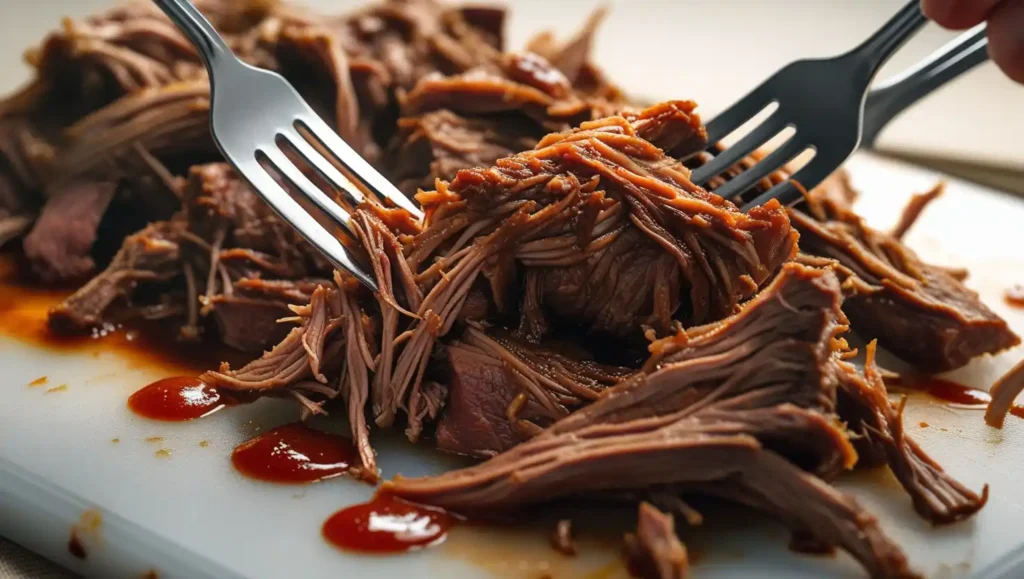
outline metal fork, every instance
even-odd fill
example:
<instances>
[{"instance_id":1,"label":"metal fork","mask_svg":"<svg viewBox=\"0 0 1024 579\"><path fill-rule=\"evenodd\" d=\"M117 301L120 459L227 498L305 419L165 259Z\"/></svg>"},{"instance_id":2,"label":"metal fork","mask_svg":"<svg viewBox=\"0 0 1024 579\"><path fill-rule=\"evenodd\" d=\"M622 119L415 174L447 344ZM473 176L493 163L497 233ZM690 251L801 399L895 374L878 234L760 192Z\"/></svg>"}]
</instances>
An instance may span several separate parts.
<instances>
[{"instance_id":1,"label":"metal fork","mask_svg":"<svg viewBox=\"0 0 1024 579\"><path fill-rule=\"evenodd\" d=\"M986 24L980 24L957 37L927 57L918 64L874 87L868 95L865 104L860 148L872 150L879 134L886 125L906 109L944 84L989 59Z\"/></svg>"},{"instance_id":2,"label":"metal fork","mask_svg":"<svg viewBox=\"0 0 1024 579\"><path fill-rule=\"evenodd\" d=\"M366 286L377 292L374 279L360 268L347 248L296 201L262 165L266 162L331 221L351 231L350 214L310 180L286 155L280 144L285 143L306 162L338 193L354 206L364 201L363 192L317 149L325 150L370 192L422 218L421 210L338 136L336 132L316 114L288 81L276 73L251 66L237 58L206 18L187 0L153 0L194 44L209 73L211 88L211 127L215 142L227 160L274 210L338 268L350 273ZM312 137L312 143L303 132Z\"/></svg>"},{"instance_id":3,"label":"metal fork","mask_svg":"<svg viewBox=\"0 0 1024 579\"><path fill-rule=\"evenodd\" d=\"M791 204L802 198L802 190L813 188L839 167L858 146L860 140L865 98L868 86L878 70L900 46L927 22L920 8L920 0L912 0L867 40L849 52L833 58L796 61L783 68L728 109L707 124L709 143L716 143L771 105L777 104L777 108L771 115L733 145L720 152L716 157L693 171L692 180L701 185L738 162L788 127L795 129L795 134L749 169L713 191L724 198L732 198L748 190L756 183L808 149L815 150L815 156L788 180L775 186L744 206L745 210L777 197L783 204Z\"/></svg>"}]
</instances>

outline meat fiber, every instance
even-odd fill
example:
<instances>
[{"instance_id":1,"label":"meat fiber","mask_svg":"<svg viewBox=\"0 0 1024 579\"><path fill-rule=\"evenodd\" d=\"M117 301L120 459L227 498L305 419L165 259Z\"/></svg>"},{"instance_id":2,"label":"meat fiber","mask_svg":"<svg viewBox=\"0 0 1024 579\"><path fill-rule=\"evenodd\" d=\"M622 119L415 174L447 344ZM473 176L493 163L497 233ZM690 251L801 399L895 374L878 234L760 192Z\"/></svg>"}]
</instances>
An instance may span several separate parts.
<instances>
[{"instance_id":1,"label":"meat fiber","mask_svg":"<svg viewBox=\"0 0 1024 579\"><path fill-rule=\"evenodd\" d=\"M301 241L297 233L278 218L225 164L194 165L187 181L171 180L168 185L185 206L169 220L155 223L128 237L107 268L49 313L51 327L65 333L87 330L110 322L157 316L178 323L181 338L198 339L205 329L214 330L223 344L242 350L260 351L282 340L288 329L276 320L290 315L289 304L307 303L318 284L329 284L330 272L322 257ZM203 319L213 319L213 324L204 324Z\"/></svg>"},{"instance_id":2,"label":"meat fiber","mask_svg":"<svg viewBox=\"0 0 1024 579\"><path fill-rule=\"evenodd\" d=\"M689 563L686 549L676 535L674 522L672 516L663 513L649 503L643 502L639 505L637 529L635 534L628 534L625 539L627 557L632 574L641 578L658 579L683 579L687 576Z\"/></svg>"},{"instance_id":3,"label":"meat fiber","mask_svg":"<svg viewBox=\"0 0 1024 579\"><path fill-rule=\"evenodd\" d=\"M436 428L435 439L438 448L450 452L484 458L496 455L535 435L554 421L598 398L601 392L632 374L633 369L605 366L592 361L592 356L576 348L570 355L523 341L496 329L488 330L472 322L458 340L449 341L443 348L443 361L438 364L448 388L447 402Z\"/></svg>"}]
</instances>

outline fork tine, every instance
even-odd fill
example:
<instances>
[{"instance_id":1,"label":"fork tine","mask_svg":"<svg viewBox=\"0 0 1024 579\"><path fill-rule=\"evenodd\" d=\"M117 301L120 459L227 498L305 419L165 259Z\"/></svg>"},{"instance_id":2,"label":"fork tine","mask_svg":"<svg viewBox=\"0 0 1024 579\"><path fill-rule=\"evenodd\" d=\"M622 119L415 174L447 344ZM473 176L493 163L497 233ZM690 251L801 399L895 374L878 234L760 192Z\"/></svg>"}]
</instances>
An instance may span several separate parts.
<instances>
[{"instance_id":1,"label":"fork tine","mask_svg":"<svg viewBox=\"0 0 1024 579\"><path fill-rule=\"evenodd\" d=\"M810 191L816 187L838 167L839 163L830 163L819 154L789 179L776 185L769 190L743 206L742 211L746 212L753 208L764 204L775 197L784 205L791 205L803 198L804 191Z\"/></svg>"},{"instance_id":2,"label":"fork tine","mask_svg":"<svg viewBox=\"0 0 1024 579\"><path fill-rule=\"evenodd\" d=\"M708 162L694 170L691 176L691 181L702 186L709 180L723 172L764 144L785 127L781 122L781 116L775 113L733 145L724 150Z\"/></svg>"},{"instance_id":3,"label":"fork tine","mask_svg":"<svg viewBox=\"0 0 1024 579\"><path fill-rule=\"evenodd\" d=\"M772 173L806 149L807 145L794 134L786 143L759 161L752 167L726 183L713 192L727 200L746 191L760 180Z\"/></svg>"},{"instance_id":4,"label":"fork tine","mask_svg":"<svg viewBox=\"0 0 1024 579\"><path fill-rule=\"evenodd\" d=\"M268 147L259 150L284 177L300 190L302 194L326 214L337 224L351 231L350 216L347 211L331 199L318 187L309 180L284 154L281 150L275 147Z\"/></svg>"},{"instance_id":5,"label":"fork tine","mask_svg":"<svg viewBox=\"0 0 1024 579\"><path fill-rule=\"evenodd\" d=\"M718 142L723 138L734 131L761 111L776 101L766 88L768 80L710 121L706 126L708 137L708 142L713 144Z\"/></svg>"},{"instance_id":6,"label":"fork tine","mask_svg":"<svg viewBox=\"0 0 1024 579\"><path fill-rule=\"evenodd\" d=\"M280 135L325 179L338 191L348 196L348 201L354 205L358 205L365 201L364 195L356 186L305 139L296 130L281 131Z\"/></svg>"},{"instance_id":7,"label":"fork tine","mask_svg":"<svg viewBox=\"0 0 1024 579\"><path fill-rule=\"evenodd\" d=\"M389 181L367 162L342 139L318 116L314 114L308 114L299 118L298 123L323 144L352 175L377 196L388 199L396 205L406 210L418 219L423 217L422 211Z\"/></svg>"},{"instance_id":8,"label":"fork tine","mask_svg":"<svg viewBox=\"0 0 1024 579\"><path fill-rule=\"evenodd\" d=\"M319 223L281 187L254 157L251 161L241 162L234 158L234 164L253 188L272 209L294 228L319 251L328 258L333 265L350 273L367 287L377 293L378 289L375 280L360 269L345 246Z\"/></svg>"}]
</instances>

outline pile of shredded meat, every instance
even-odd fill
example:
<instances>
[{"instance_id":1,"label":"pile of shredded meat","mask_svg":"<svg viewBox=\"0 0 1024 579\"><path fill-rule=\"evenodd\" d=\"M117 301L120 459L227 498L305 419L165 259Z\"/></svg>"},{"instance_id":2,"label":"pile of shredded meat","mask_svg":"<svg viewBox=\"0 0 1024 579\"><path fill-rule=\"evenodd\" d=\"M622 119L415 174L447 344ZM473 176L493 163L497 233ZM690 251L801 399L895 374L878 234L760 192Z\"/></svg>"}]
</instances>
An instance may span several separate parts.
<instances>
[{"instance_id":1,"label":"pile of shredded meat","mask_svg":"<svg viewBox=\"0 0 1024 579\"><path fill-rule=\"evenodd\" d=\"M0 244L17 244L39 279L83 284L49 315L52 331L73 333L140 320L165 319L182 340L207 340L254 353L250 364L212 369L201 377L207 384L253 397L293 397L305 415L341 410L359 451L361 479L380 480L370 434L373 428L403 428L409 439L484 460L475 466L431 478L390 480L385 491L410 500L470 513L499 512L529 504L596 495L631 496L638 506L638 529L625 540L632 568L648 577L682 577L689 562L675 525L700 522L685 497L710 494L770 514L793 531L793 545L812 550L842 548L875 577L915 577L901 550L857 501L828 484L841 472L865 465L888 465L922 517L938 525L967 518L986 504L987 488L975 493L944 472L903 430L902 404L891 403L871 342L862 368L844 337L850 329L883 346L921 372L948 370L1019 344L1019 338L962 283L965 274L924 263L899 240L936 191L915 199L898 228L888 233L869 228L850 208L855 194L841 173L791 209L772 201L748 212L690 182L690 171L715 151L690 100L636 107L588 58L601 11L566 43L544 32L518 52L505 49L502 9L448 6L431 0L389 0L340 17L324 17L265 1L205 0L197 3L243 59L283 73L355 148L425 209L424 220L371 202L352 208L352 246L361 246L381 291L372 293L329 265L270 210L219 156L208 133L209 89L205 71L188 41L148 2L136 2L63 27L26 56L37 71L32 83L0 103ZM988 420L997 425L1024 384L1022 369L999 384ZM712 186L739 175L751 158L715 178ZM781 171L757 187L786 178Z\"/></svg>"}]
</instances>

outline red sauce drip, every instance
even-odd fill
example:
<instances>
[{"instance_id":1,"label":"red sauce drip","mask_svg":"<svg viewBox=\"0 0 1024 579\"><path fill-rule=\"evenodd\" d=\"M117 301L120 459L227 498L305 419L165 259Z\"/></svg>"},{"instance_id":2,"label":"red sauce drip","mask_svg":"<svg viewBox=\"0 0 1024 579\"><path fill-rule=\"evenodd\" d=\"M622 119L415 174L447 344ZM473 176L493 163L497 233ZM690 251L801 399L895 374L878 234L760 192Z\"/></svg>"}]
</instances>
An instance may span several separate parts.
<instances>
[{"instance_id":1,"label":"red sauce drip","mask_svg":"<svg viewBox=\"0 0 1024 579\"><path fill-rule=\"evenodd\" d=\"M896 379L888 379L887 383L894 385L901 385L923 391L938 399L960 408L983 409L987 407L991 400L991 396L987 392L944 379L928 376L902 376ZM1024 418L1024 406L1014 404L1008 413L1020 418ZM922 422L921 426L926 428L927 424Z\"/></svg>"},{"instance_id":2,"label":"red sauce drip","mask_svg":"<svg viewBox=\"0 0 1024 579\"><path fill-rule=\"evenodd\" d=\"M942 379L931 377L922 381L920 387L934 397L959 406L975 408L985 408L992 399L987 392Z\"/></svg>"},{"instance_id":3,"label":"red sauce drip","mask_svg":"<svg viewBox=\"0 0 1024 579\"><path fill-rule=\"evenodd\" d=\"M1013 306L1020 307L1024 307L1024 284L1016 284L1005 291L1004 298L1007 303Z\"/></svg>"},{"instance_id":4,"label":"red sauce drip","mask_svg":"<svg viewBox=\"0 0 1024 579\"><path fill-rule=\"evenodd\" d=\"M134 413L150 419L166 421L186 421L209 415L228 404L230 400L214 388L193 377L171 377L156 381L131 395L128 400L128 406Z\"/></svg>"},{"instance_id":5,"label":"red sauce drip","mask_svg":"<svg viewBox=\"0 0 1024 579\"><path fill-rule=\"evenodd\" d=\"M343 437L318 431L299 423L294 423L279 427L241 444L232 452L232 462L236 470L254 479L271 482L296 484L315 482L344 474L354 464L358 464L358 454L350 441Z\"/></svg>"},{"instance_id":6,"label":"red sauce drip","mask_svg":"<svg viewBox=\"0 0 1024 579\"><path fill-rule=\"evenodd\" d=\"M337 512L325 521L322 528L323 537L334 546L349 551L378 554L401 553L437 545L444 541L450 528L458 521L456 517L439 508L417 505L386 494L378 494L370 502L351 506Z\"/></svg>"}]
</instances>

